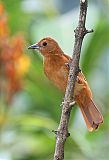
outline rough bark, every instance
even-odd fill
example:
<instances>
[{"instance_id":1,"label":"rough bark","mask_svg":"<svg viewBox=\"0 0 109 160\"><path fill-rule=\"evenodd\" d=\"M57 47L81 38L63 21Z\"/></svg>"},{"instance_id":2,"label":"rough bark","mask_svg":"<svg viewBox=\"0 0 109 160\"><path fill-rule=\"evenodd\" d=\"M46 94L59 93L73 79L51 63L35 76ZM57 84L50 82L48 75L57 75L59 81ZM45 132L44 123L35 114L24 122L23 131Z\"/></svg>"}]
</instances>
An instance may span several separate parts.
<instances>
[{"instance_id":1,"label":"rough bark","mask_svg":"<svg viewBox=\"0 0 109 160\"><path fill-rule=\"evenodd\" d=\"M88 0L80 0L80 12L78 25L76 29L75 30L75 40L73 53L72 60L70 66L69 74L68 79L68 83L66 89L66 91L64 99L64 103L62 103L62 110L60 122L59 126L56 132L56 143L54 156L54 160L64 160L64 148L65 142L68 136L70 135L68 131L68 126L69 122L70 114L72 107L70 104L73 100L72 94L74 91L75 82L79 69L79 64L81 49L84 36L88 33L90 33L94 31L92 30L86 30L85 26L87 10Z\"/></svg>"}]
</instances>

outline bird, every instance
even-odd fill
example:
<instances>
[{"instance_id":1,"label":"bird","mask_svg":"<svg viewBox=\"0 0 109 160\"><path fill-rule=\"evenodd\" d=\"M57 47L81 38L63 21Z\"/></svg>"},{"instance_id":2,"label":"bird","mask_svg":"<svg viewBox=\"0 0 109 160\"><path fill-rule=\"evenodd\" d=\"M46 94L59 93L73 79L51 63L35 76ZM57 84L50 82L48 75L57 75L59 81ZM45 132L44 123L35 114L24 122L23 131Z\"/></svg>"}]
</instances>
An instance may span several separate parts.
<instances>
[{"instance_id":1,"label":"bird","mask_svg":"<svg viewBox=\"0 0 109 160\"><path fill-rule=\"evenodd\" d=\"M39 51L42 54L43 58L43 66L44 72L45 74L52 83L60 90L64 93L65 93L68 79L69 69L70 69L69 65L72 59L71 57L64 53L58 44L54 39L50 37L48 37L41 39L39 42L32 45L27 48L30 49L35 49ZM97 129L99 126L99 125L103 123L103 117L93 100L93 98L91 90L85 77L81 70L79 70L76 80L74 88L74 92L72 94L73 97L75 102L76 102L80 109L87 127L89 131L93 131Z\"/></svg>"}]
</instances>

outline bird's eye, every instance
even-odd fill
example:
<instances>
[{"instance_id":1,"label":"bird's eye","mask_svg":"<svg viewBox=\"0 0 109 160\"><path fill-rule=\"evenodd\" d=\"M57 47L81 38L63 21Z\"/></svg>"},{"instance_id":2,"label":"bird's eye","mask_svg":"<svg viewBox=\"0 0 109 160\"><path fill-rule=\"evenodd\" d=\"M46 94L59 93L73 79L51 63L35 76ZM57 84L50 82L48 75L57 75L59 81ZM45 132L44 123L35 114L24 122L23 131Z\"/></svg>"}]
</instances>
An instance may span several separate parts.
<instances>
[{"instance_id":1,"label":"bird's eye","mask_svg":"<svg viewBox=\"0 0 109 160\"><path fill-rule=\"evenodd\" d=\"M43 46L47 46L47 42L43 42Z\"/></svg>"}]
</instances>

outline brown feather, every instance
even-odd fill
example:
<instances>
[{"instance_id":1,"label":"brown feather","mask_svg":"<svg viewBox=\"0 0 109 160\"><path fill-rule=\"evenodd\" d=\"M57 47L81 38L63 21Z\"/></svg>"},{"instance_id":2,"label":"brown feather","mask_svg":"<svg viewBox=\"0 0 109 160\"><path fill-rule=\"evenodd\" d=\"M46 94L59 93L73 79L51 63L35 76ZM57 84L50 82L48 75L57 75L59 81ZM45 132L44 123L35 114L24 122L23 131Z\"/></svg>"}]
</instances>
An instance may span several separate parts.
<instances>
[{"instance_id":1,"label":"brown feather","mask_svg":"<svg viewBox=\"0 0 109 160\"><path fill-rule=\"evenodd\" d=\"M86 98L84 101L81 97L81 96L80 94L77 98L76 96L76 100L80 108L82 113L87 126L89 131L92 131L98 128L101 123L103 123L103 118L100 112L97 108L93 101L90 97L86 97Z\"/></svg>"},{"instance_id":2,"label":"brown feather","mask_svg":"<svg viewBox=\"0 0 109 160\"><path fill-rule=\"evenodd\" d=\"M69 63L71 59L68 55L64 54L64 53L61 49L56 41L51 38L48 37L43 39L36 45L40 48L39 50L44 57L44 72L49 79L50 80L52 81L54 85L58 87L61 91L65 92L67 84L69 69L70 68L66 66L66 63ZM74 94L73 96L75 100L80 107L82 113L87 126L90 132L96 129L97 129L100 124L103 123L103 118L101 114L94 103L92 99L92 93L88 84L82 72L79 72L78 74L76 84L75 82ZM44 44L45 42L46 46L42 44Z\"/></svg>"}]
</instances>

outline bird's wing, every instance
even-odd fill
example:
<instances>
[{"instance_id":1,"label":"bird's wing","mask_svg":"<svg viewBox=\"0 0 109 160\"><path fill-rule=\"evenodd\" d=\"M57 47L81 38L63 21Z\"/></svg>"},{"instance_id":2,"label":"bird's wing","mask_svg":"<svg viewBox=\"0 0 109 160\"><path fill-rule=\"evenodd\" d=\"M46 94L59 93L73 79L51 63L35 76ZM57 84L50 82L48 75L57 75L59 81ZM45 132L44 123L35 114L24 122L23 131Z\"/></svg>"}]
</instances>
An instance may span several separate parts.
<instances>
[{"instance_id":1,"label":"bird's wing","mask_svg":"<svg viewBox=\"0 0 109 160\"><path fill-rule=\"evenodd\" d=\"M72 59L71 57L65 54L64 53L64 57L67 58L68 62L67 63L69 64L66 65L68 69L70 68L70 64ZM81 69L79 67L79 72L81 72ZM85 80L85 77L84 78Z\"/></svg>"}]
</instances>

